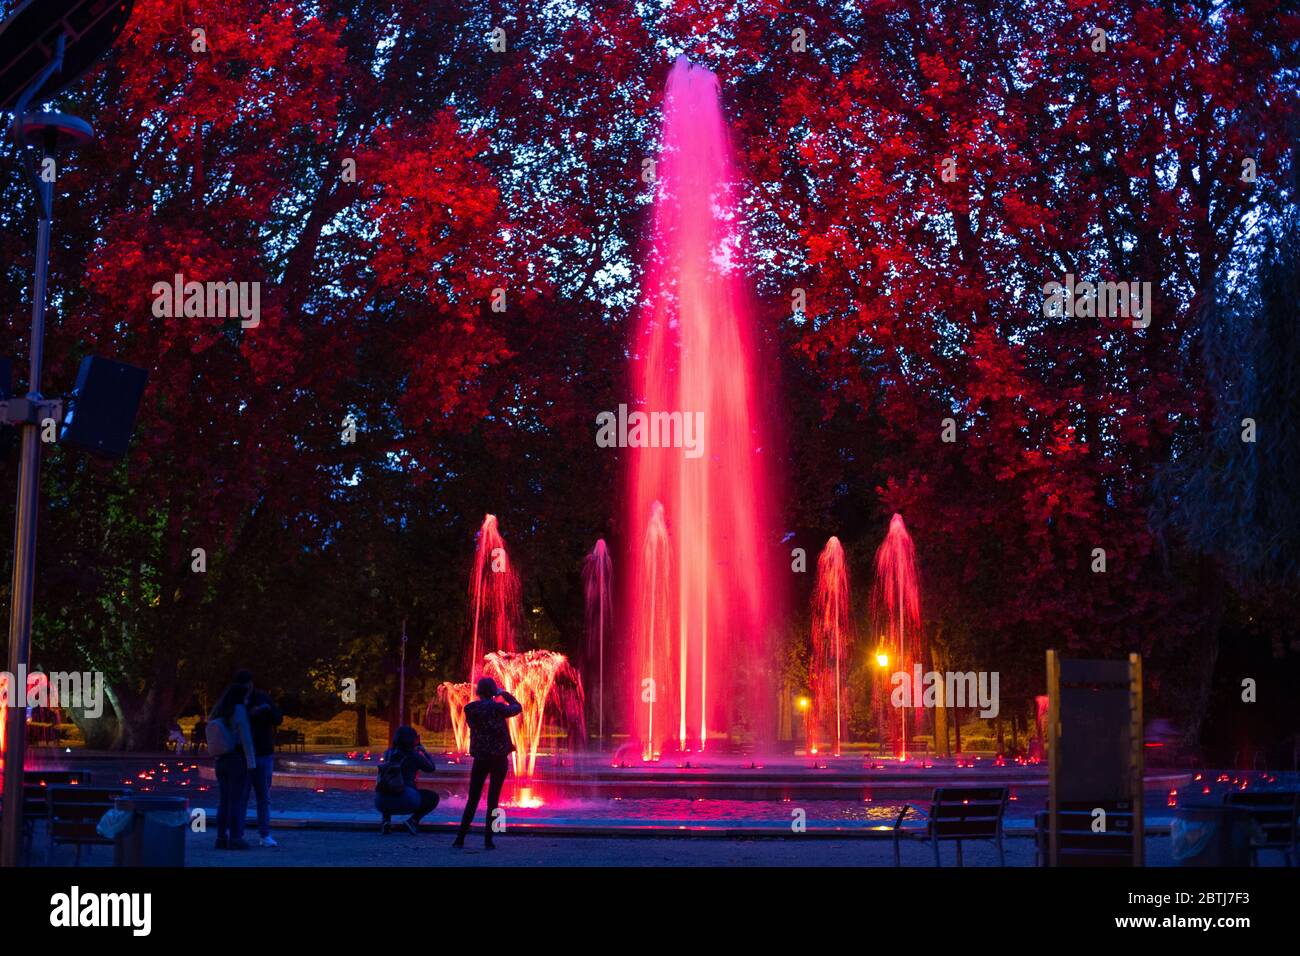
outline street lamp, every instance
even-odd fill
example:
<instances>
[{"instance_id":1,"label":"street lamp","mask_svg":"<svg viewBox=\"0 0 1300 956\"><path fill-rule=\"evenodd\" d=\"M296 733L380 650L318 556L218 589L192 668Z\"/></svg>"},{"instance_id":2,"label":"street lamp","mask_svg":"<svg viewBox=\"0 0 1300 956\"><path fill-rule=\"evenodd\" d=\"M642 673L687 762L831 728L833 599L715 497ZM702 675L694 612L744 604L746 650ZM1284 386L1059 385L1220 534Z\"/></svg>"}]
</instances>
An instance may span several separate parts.
<instances>
[{"instance_id":1,"label":"street lamp","mask_svg":"<svg viewBox=\"0 0 1300 956\"><path fill-rule=\"evenodd\" d=\"M36 190L38 217L27 394L23 397L5 397L0 423L20 428L21 455L18 480L8 657L10 675L25 673L29 657L33 604L40 459L40 430L46 421L64 422L64 401L44 398L40 388L53 195L52 159L62 150L88 143L94 136L89 124L74 116L28 109L45 103L74 82L110 48L130 17L132 0L24 0L0 26L0 109L13 114L10 131ZM15 866L19 862L22 833L23 781L26 722L26 694L17 700L19 688L11 687L5 706L13 707L13 718L6 723L2 829L0 833L0 865ZM90 410L106 395L89 383L130 380L137 406L144 372L123 365L121 376L103 375L101 361L90 356L83 365L75 397L84 409ZM77 432L78 442L112 455L121 442L88 432L84 415ZM113 408L129 410L133 422L135 406L115 392L107 397ZM29 147L39 150L39 161Z\"/></svg>"},{"instance_id":2,"label":"street lamp","mask_svg":"<svg viewBox=\"0 0 1300 956\"><path fill-rule=\"evenodd\" d=\"M886 690L884 680L884 671L889 667L889 655L883 648L874 655L877 666L881 672L881 684L875 693L878 754L883 757L885 747L887 710L885 703Z\"/></svg>"}]
</instances>

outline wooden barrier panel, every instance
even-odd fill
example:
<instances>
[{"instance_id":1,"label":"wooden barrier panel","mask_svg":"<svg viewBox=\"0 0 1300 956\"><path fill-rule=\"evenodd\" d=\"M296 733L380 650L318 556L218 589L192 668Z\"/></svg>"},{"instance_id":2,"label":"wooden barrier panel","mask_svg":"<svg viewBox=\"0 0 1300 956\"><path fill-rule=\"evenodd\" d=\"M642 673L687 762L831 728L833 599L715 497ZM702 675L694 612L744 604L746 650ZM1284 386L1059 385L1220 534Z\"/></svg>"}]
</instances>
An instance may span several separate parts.
<instances>
[{"instance_id":1,"label":"wooden barrier panel","mask_svg":"<svg viewBox=\"0 0 1300 956\"><path fill-rule=\"evenodd\" d=\"M1049 799L1049 865L1102 865L1143 866L1143 751L1142 672L1140 655L1130 654L1127 661L1080 660L1062 659L1055 650L1047 651Z\"/></svg>"}]
</instances>

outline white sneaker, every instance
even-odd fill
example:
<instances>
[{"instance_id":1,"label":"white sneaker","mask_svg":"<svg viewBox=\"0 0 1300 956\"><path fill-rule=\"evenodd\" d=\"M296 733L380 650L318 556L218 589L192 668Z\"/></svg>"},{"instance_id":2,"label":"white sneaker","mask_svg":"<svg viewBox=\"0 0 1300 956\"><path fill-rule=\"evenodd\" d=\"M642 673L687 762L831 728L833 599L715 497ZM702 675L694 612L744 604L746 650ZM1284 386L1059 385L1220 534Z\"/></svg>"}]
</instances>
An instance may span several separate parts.
<instances>
[{"instance_id":1,"label":"white sneaker","mask_svg":"<svg viewBox=\"0 0 1300 956\"><path fill-rule=\"evenodd\" d=\"M259 841L259 846L264 847L277 847L280 845L270 835L265 837L261 837Z\"/></svg>"}]
</instances>

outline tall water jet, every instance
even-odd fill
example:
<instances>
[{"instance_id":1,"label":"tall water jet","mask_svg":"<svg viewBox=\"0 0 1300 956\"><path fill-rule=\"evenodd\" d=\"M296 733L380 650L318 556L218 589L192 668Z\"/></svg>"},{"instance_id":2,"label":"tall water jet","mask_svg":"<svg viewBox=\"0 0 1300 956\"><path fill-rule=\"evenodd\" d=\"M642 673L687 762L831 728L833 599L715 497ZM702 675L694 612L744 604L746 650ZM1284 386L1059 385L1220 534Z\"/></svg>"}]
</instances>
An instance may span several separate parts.
<instances>
[{"instance_id":1,"label":"tall water jet","mask_svg":"<svg viewBox=\"0 0 1300 956\"><path fill-rule=\"evenodd\" d=\"M604 539L599 539L591 552L584 561L583 574L588 661L594 661L597 673L597 734L603 748L604 743L605 683L605 641L612 631L613 602L612 597L612 562Z\"/></svg>"},{"instance_id":2,"label":"tall water jet","mask_svg":"<svg viewBox=\"0 0 1300 956\"><path fill-rule=\"evenodd\" d=\"M515 636L520 613L520 588L518 578L511 564L494 514L486 514L477 537L473 567L469 584L471 641L468 665L469 681L472 685L482 673L483 661L487 654L499 651L514 652Z\"/></svg>"},{"instance_id":3,"label":"tall water jet","mask_svg":"<svg viewBox=\"0 0 1300 956\"><path fill-rule=\"evenodd\" d=\"M680 57L670 72L664 102L651 240L637 330L632 347L632 383L644 441L628 440L629 482L628 528L650 528L632 554L631 582L636 596L630 630L636 641L631 707L645 754L655 753L666 730L677 749L704 749L711 733L726 734L738 700L753 724L762 726L773 701L755 681L739 688L734 667L741 660L763 665L770 574L766 566L768 491L762 452L766 436L757 391L756 340L739 270L740 236L733 187L733 169L716 76ZM699 425L694 449L681 440L693 422ZM656 527L655 506L661 506L665 532ZM671 567L672 580L663 580L664 567Z\"/></svg>"},{"instance_id":4,"label":"tall water jet","mask_svg":"<svg viewBox=\"0 0 1300 956\"><path fill-rule=\"evenodd\" d=\"M920 588L913 543L901 515L895 513L891 519L887 535L875 554L875 582L872 599L872 620L874 633L878 635L877 657L895 674L902 673L911 681L914 665L924 664L925 648L921 625ZM908 734L907 708L899 706L896 718L890 719L889 683L883 685L881 744L897 731L893 750L900 759L905 759Z\"/></svg>"},{"instance_id":5,"label":"tall water jet","mask_svg":"<svg viewBox=\"0 0 1300 956\"><path fill-rule=\"evenodd\" d=\"M809 751L816 754L823 742L834 741L834 755L840 755L842 738L848 715L846 681L852 643L849 585L844 551L837 537L831 536L818 558L816 583L813 597L811 626L812 646L811 684L812 708L809 724Z\"/></svg>"}]
</instances>

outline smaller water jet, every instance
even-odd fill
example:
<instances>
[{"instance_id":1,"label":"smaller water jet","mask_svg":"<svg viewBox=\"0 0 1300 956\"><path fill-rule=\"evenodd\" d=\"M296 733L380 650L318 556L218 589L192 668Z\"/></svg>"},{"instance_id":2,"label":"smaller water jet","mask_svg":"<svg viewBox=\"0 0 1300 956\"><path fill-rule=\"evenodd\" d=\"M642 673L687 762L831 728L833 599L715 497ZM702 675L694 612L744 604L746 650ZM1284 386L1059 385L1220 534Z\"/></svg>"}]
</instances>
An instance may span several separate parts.
<instances>
[{"instance_id":1,"label":"smaller water jet","mask_svg":"<svg viewBox=\"0 0 1300 956\"><path fill-rule=\"evenodd\" d=\"M497 652L486 656L484 671L518 699L523 709L522 715L507 722L517 751L512 756L516 777L531 778L535 775L537 753L549 712L557 735L563 736L571 748L579 747L585 740L584 696L580 676L563 654L545 650L532 650L522 653Z\"/></svg>"},{"instance_id":2,"label":"smaller water jet","mask_svg":"<svg viewBox=\"0 0 1300 956\"><path fill-rule=\"evenodd\" d=\"M892 515L887 535L875 554L876 579L872 597L872 619L874 633L880 636L876 656L885 662L882 670L893 664L893 673L911 674L915 663L924 663L925 649L921 627L920 589L914 545L900 514ZM907 708L899 707L896 726L898 735L894 740L894 752L901 761L907 757L908 724ZM887 678L880 692L883 696L882 724L889 725L889 682ZM882 748L887 737L895 730L883 725L880 729Z\"/></svg>"},{"instance_id":3,"label":"smaller water jet","mask_svg":"<svg viewBox=\"0 0 1300 956\"><path fill-rule=\"evenodd\" d=\"M671 712L673 697L672 653L673 617L670 543L663 505L654 500L643 538L639 566L640 582L635 636L642 673L636 675L634 691L636 701L634 724L641 739L642 759L648 761L656 759L662 751L658 736L666 737L672 733Z\"/></svg>"},{"instance_id":4,"label":"smaller water jet","mask_svg":"<svg viewBox=\"0 0 1300 956\"><path fill-rule=\"evenodd\" d=\"M583 578L586 616L587 658L596 660L597 676L597 735L603 749L604 735L605 638L612 630L613 603L612 598L612 562L604 539L599 539L583 564Z\"/></svg>"},{"instance_id":5,"label":"smaller water jet","mask_svg":"<svg viewBox=\"0 0 1300 956\"><path fill-rule=\"evenodd\" d=\"M426 711L425 726L435 726L441 709L450 721L456 752L468 754L471 742L464 707L472 700L477 679L488 675L518 699L524 712L508 724L516 750L513 756L516 777L526 780L535 776L538 749L549 713L560 734L573 746L585 740L584 696L580 677L563 654L542 649L518 653L513 646L520 606L520 587L493 514L487 514L477 537L475 559L470 581L470 680L442 682Z\"/></svg>"},{"instance_id":6,"label":"smaller water jet","mask_svg":"<svg viewBox=\"0 0 1300 956\"><path fill-rule=\"evenodd\" d=\"M518 700L523 709L522 714L507 723L516 750L511 756L516 777L524 781L531 781L537 774L537 757L544 733L549 727L550 735L563 740L569 749L578 749L585 740L585 699L579 674L562 653L544 650L532 650L521 653L497 652L486 655L481 674L495 680ZM464 709L475 693L470 683L445 682L437 688L437 698L429 704L425 724L434 724L438 702L445 707L453 730L457 753L469 753L470 735Z\"/></svg>"},{"instance_id":7,"label":"smaller water jet","mask_svg":"<svg viewBox=\"0 0 1300 956\"><path fill-rule=\"evenodd\" d=\"M469 732L463 708L472 699L473 687L470 683L444 682L437 687L435 701L431 701L425 719L426 726L436 726L436 702L442 702L453 733L455 751L464 754L469 751ZM438 729L446 729L444 725Z\"/></svg>"},{"instance_id":8,"label":"smaller water jet","mask_svg":"<svg viewBox=\"0 0 1300 956\"><path fill-rule=\"evenodd\" d=\"M843 732L848 714L846 687L847 671L853 638L850 622L849 588L845 555L839 539L832 535L818 558L817 575L812 608L812 661L811 672L812 710L808 724L808 750L815 755L822 742L834 739L834 755L840 755Z\"/></svg>"},{"instance_id":9,"label":"smaller water jet","mask_svg":"<svg viewBox=\"0 0 1300 956\"><path fill-rule=\"evenodd\" d=\"M475 557L469 585L471 616L471 636L468 666L471 685L482 675L483 659L487 654L500 651L515 652L515 635L520 612L520 587L518 577L511 564L495 515L486 514L476 539Z\"/></svg>"}]
</instances>

